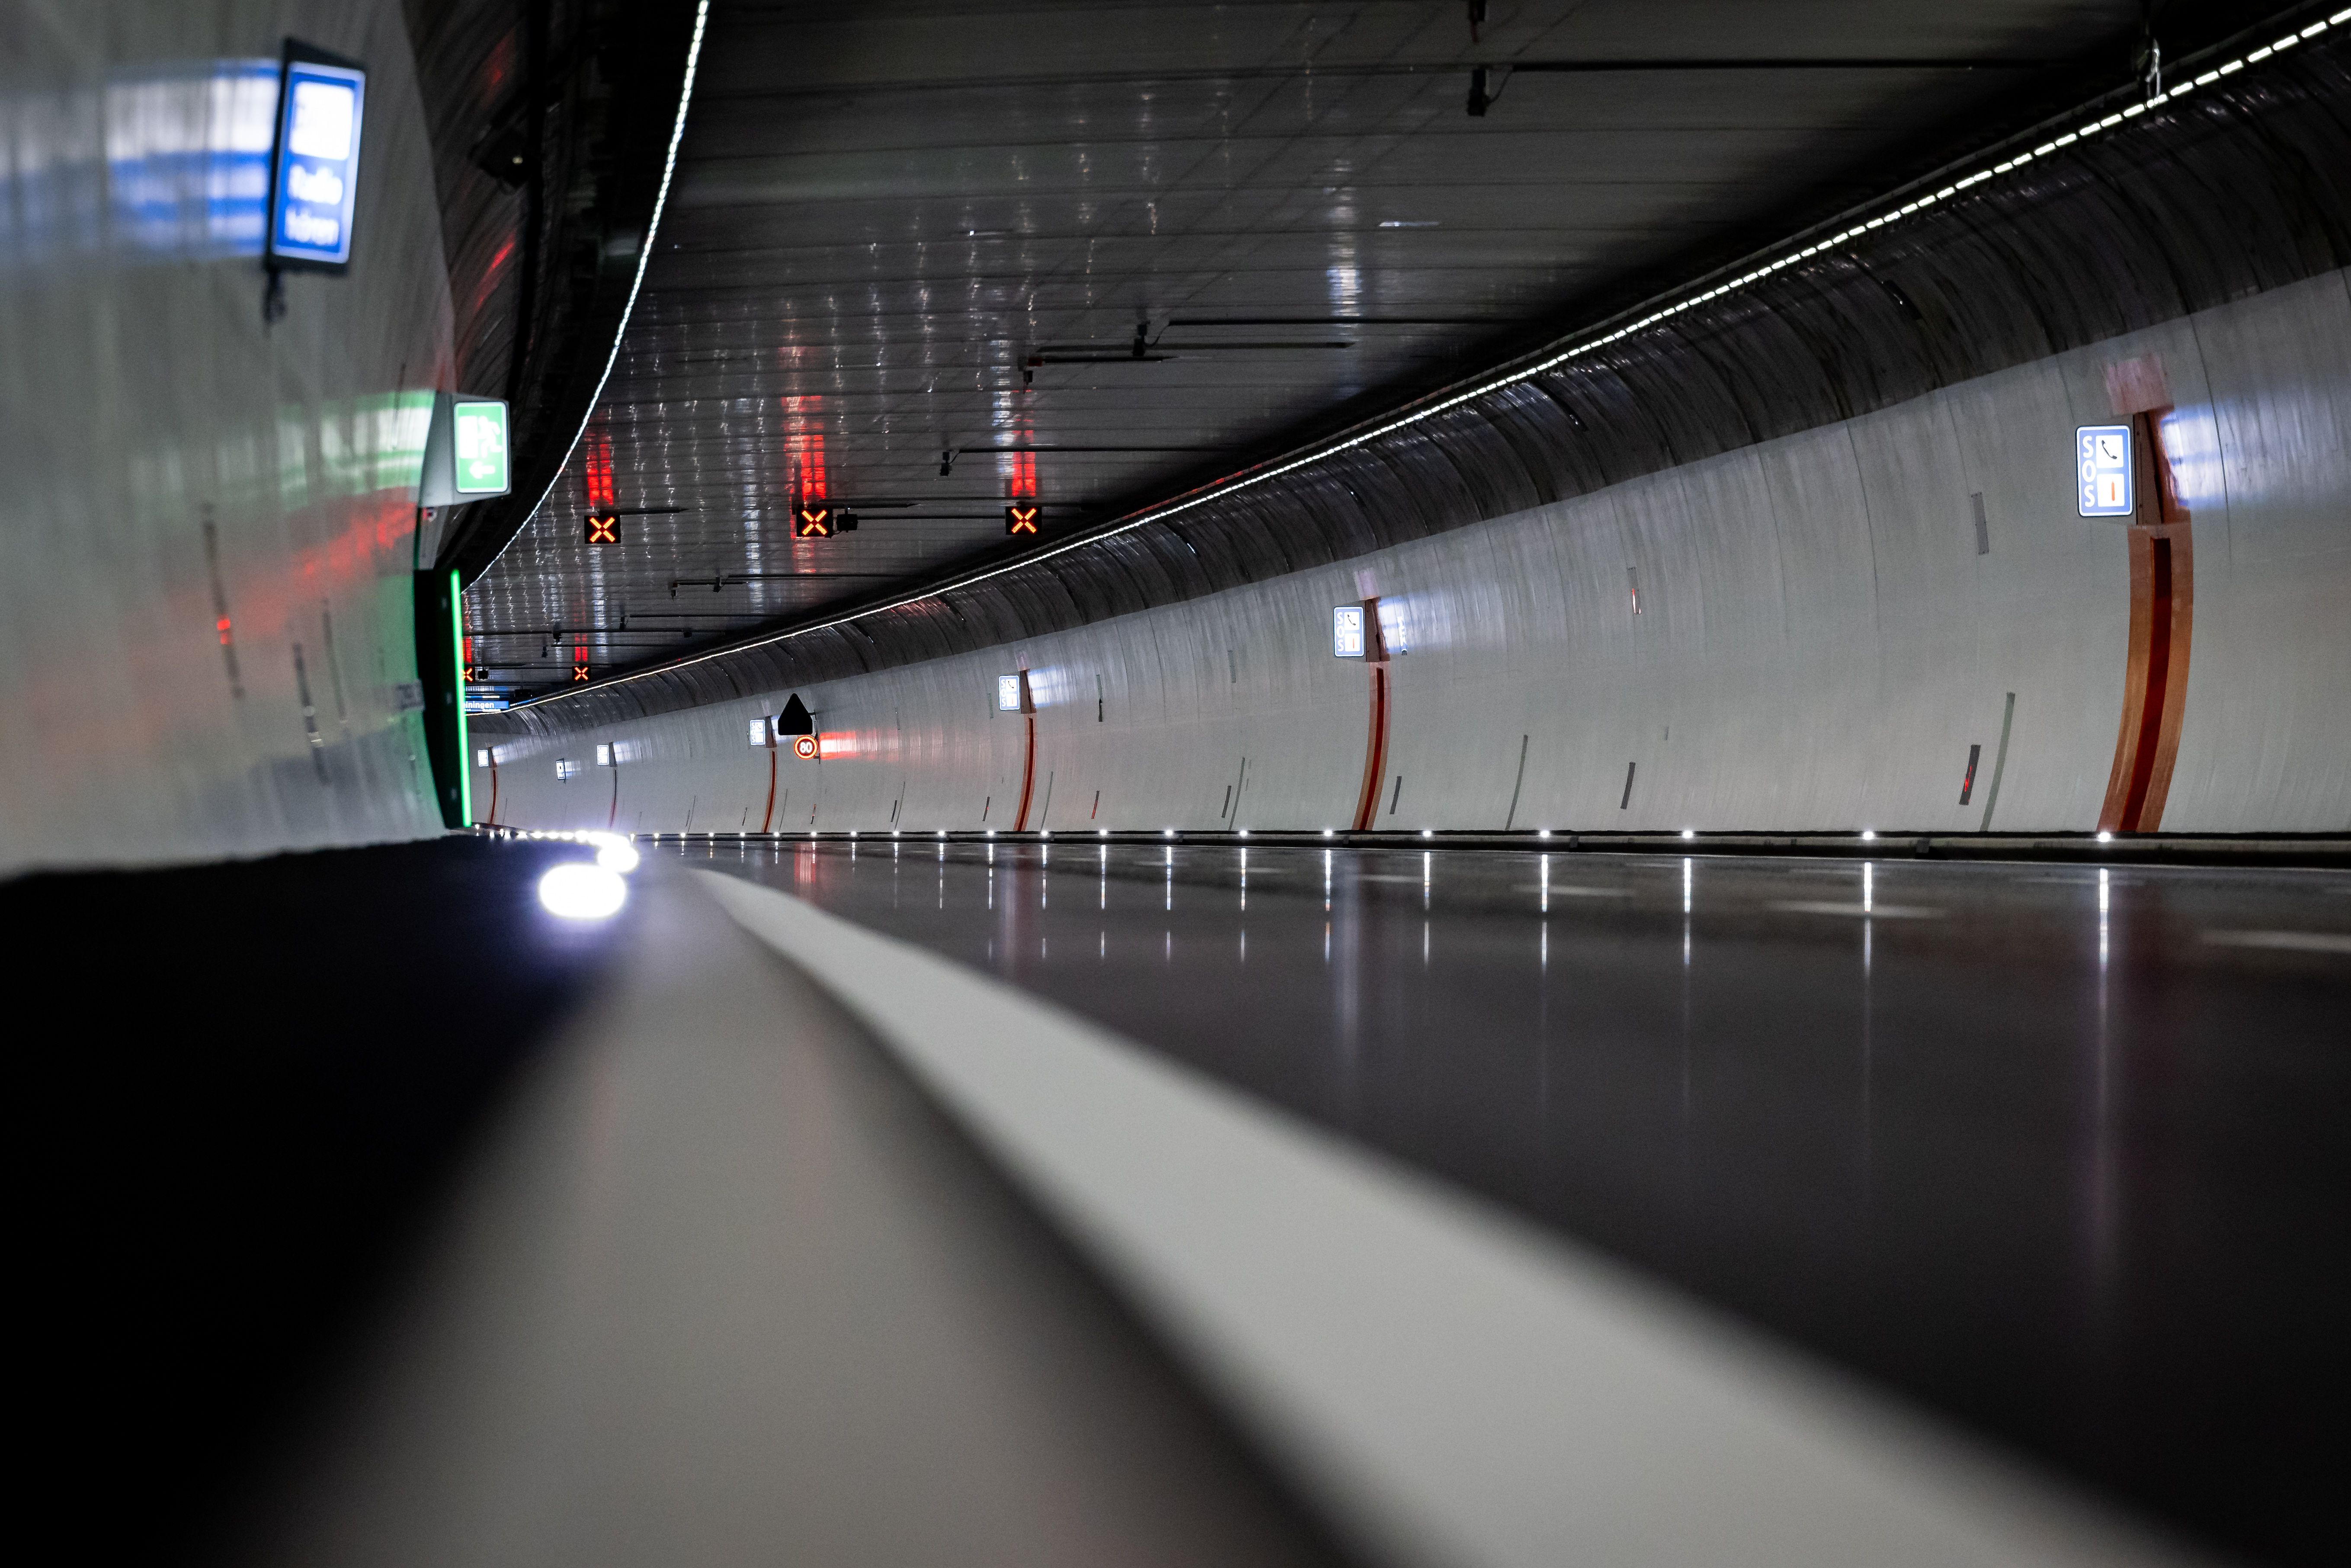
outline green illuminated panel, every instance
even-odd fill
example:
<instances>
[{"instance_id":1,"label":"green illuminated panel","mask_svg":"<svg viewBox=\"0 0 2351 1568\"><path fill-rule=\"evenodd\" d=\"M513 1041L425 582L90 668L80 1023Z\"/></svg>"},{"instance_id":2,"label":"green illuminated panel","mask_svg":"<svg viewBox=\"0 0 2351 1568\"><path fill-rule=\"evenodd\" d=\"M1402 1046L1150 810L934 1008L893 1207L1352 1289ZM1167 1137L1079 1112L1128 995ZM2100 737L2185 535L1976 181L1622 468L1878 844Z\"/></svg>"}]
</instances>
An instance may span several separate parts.
<instances>
[{"instance_id":1,"label":"green illuminated panel","mask_svg":"<svg viewBox=\"0 0 2351 1568\"><path fill-rule=\"evenodd\" d=\"M454 484L460 495L477 496L505 494L510 487L507 405L502 401L457 402L454 406Z\"/></svg>"}]
</instances>

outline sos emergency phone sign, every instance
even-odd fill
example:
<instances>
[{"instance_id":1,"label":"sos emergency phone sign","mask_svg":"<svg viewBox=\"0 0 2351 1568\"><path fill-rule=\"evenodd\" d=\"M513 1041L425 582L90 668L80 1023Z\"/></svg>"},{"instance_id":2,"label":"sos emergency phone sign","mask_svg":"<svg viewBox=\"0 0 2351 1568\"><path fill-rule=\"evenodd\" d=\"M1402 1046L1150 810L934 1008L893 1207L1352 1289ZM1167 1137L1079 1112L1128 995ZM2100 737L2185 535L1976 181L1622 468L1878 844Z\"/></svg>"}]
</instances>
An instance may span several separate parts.
<instances>
[{"instance_id":1,"label":"sos emergency phone sign","mask_svg":"<svg viewBox=\"0 0 2351 1568\"><path fill-rule=\"evenodd\" d=\"M2129 517L2134 511L2132 468L2132 431L2129 425L2099 425L2076 428L2077 499L2079 515L2085 517Z\"/></svg>"}]
</instances>

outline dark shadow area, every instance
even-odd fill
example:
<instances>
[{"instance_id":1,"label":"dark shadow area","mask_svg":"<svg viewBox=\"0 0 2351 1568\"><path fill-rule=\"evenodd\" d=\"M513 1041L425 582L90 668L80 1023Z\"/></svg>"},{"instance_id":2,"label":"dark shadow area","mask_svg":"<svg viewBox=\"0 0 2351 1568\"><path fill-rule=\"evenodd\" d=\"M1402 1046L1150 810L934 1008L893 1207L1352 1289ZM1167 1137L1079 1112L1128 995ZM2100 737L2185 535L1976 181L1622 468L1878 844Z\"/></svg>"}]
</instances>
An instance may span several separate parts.
<instances>
[{"instance_id":1,"label":"dark shadow area","mask_svg":"<svg viewBox=\"0 0 2351 1568\"><path fill-rule=\"evenodd\" d=\"M30 876L0 888L0 913L19 986L16 1108L26 1360L17 1407L33 1452L26 1494L107 1497L90 1529L96 1556L148 1562L193 1556L283 1418L302 1401L387 1277L486 1112L590 979L615 929L568 927L538 908L536 876L553 861L583 858L579 845L455 839L183 869ZM26 1005L47 994L58 1011Z\"/></svg>"},{"instance_id":2,"label":"dark shadow area","mask_svg":"<svg viewBox=\"0 0 2351 1568\"><path fill-rule=\"evenodd\" d=\"M567 1565L787 1563L1036 1568L1294 1568L1346 1562L1316 1519L1074 1248L903 1068L809 979L746 935L691 881L663 866L635 883L631 930L592 1001L529 1066L479 1136L430 1227L263 1487L222 1559L249 1566L504 1568L517 1558Z\"/></svg>"}]
</instances>

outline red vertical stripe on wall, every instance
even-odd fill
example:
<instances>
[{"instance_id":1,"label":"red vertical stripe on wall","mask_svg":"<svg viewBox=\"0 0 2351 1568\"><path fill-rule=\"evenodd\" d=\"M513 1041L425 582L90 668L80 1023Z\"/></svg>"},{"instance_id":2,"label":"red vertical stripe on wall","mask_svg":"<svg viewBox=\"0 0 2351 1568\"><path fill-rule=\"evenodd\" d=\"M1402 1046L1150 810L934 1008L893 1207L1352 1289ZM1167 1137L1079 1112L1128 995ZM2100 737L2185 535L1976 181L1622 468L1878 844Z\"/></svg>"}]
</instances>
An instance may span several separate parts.
<instances>
[{"instance_id":1,"label":"red vertical stripe on wall","mask_svg":"<svg viewBox=\"0 0 2351 1568\"><path fill-rule=\"evenodd\" d=\"M1374 821L1384 775L1384 759L1388 738L1389 711L1388 667L1382 662L1369 665L1371 679L1370 711L1364 771L1353 826L1354 831L1367 831Z\"/></svg>"},{"instance_id":2,"label":"red vertical stripe on wall","mask_svg":"<svg viewBox=\"0 0 2351 1568\"><path fill-rule=\"evenodd\" d=\"M1035 717L1033 713L1024 714L1025 736L1025 753L1021 790L1014 831L1026 831L1029 812L1032 796L1036 747Z\"/></svg>"}]
</instances>

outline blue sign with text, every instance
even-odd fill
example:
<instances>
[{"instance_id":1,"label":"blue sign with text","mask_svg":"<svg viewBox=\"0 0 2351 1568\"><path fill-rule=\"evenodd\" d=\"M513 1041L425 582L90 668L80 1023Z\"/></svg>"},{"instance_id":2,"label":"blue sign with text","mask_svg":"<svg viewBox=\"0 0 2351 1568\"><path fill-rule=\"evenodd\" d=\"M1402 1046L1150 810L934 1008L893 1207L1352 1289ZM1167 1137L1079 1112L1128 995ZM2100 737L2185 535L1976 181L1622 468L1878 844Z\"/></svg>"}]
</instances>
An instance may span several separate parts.
<instances>
[{"instance_id":1,"label":"blue sign with text","mask_svg":"<svg viewBox=\"0 0 2351 1568\"><path fill-rule=\"evenodd\" d=\"M268 234L268 256L273 261L308 267L341 267L350 261L364 107L365 72L356 68L289 57L283 69Z\"/></svg>"},{"instance_id":2,"label":"blue sign with text","mask_svg":"<svg viewBox=\"0 0 2351 1568\"><path fill-rule=\"evenodd\" d=\"M2128 517L2134 510L2131 463L2131 428L2127 425L2077 427L2077 499L2079 515L2085 517Z\"/></svg>"}]
</instances>

